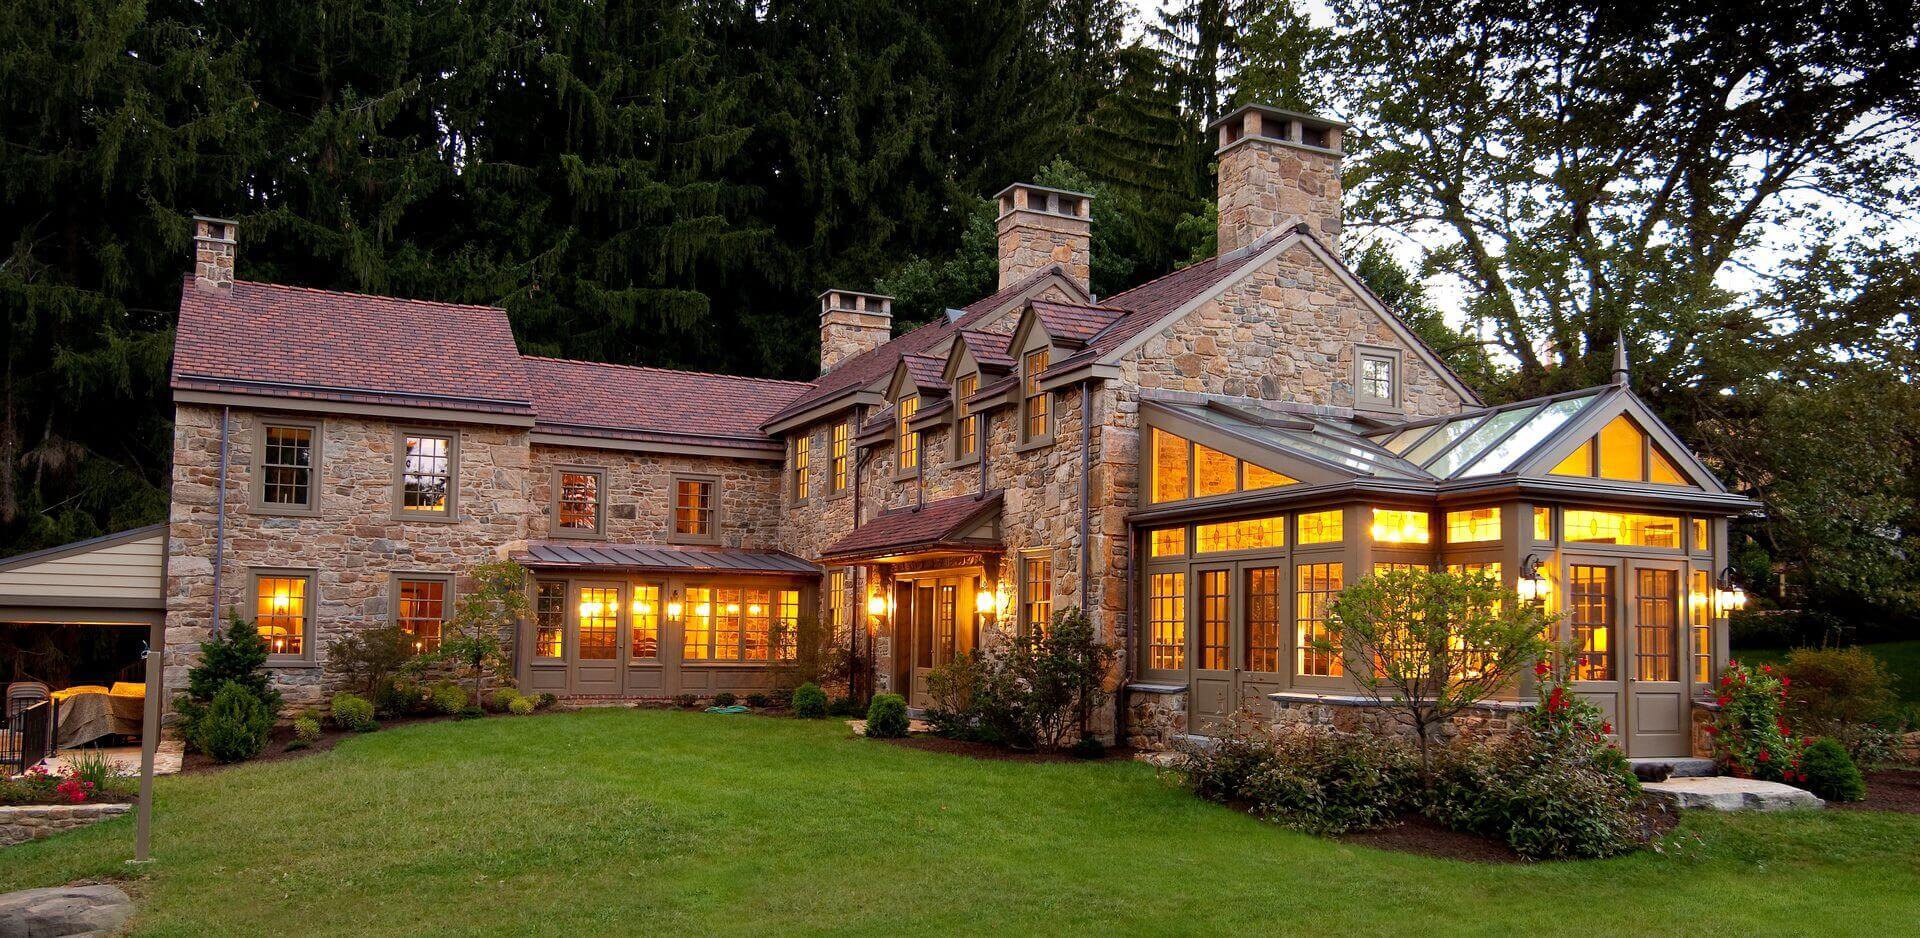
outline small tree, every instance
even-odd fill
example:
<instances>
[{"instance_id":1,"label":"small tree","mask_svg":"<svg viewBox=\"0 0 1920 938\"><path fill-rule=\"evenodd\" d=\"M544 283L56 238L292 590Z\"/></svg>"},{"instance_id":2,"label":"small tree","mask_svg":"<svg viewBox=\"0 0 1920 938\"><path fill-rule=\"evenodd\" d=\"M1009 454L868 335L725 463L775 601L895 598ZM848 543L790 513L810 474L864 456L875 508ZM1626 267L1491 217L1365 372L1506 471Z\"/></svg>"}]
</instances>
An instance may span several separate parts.
<instances>
[{"instance_id":1,"label":"small tree","mask_svg":"<svg viewBox=\"0 0 1920 938\"><path fill-rule=\"evenodd\" d=\"M1070 733L1076 741L1090 735L1093 715L1111 698L1105 683L1118 654L1113 646L1099 641L1092 621L1080 607L1068 607L1056 612L1046 634L1032 637L1027 652L1027 675L1032 697L1031 709L1038 718L1040 743L1053 746L1063 745Z\"/></svg>"},{"instance_id":2,"label":"small tree","mask_svg":"<svg viewBox=\"0 0 1920 938\"><path fill-rule=\"evenodd\" d=\"M205 751L206 739L203 724L216 697L226 688L233 687L228 696L243 692L251 697L267 715L268 729L281 704L281 694L271 686L265 666L268 656L268 645L255 626L233 613L224 630L217 629L200 645L200 661L188 671L186 690L174 699L174 709L179 716L181 736L193 747ZM251 722L243 720L237 725L252 726ZM245 748L226 749L229 754ZM255 711L245 708L249 716Z\"/></svg>"},{"instance_id":3,"label":"small tree","mask_svg":"<svg viewBox=\"0 0 1920 938\"><path fill-rule=\"evenodd\" d=\"M369 699L378 699L380 694L396 676L405 672L415 657L409 637L399 626L385 626L350 635L335 642L328 650L326 669L338 674Z\"/></svg>"},{"instance_id":4,"label":"small tree","mask_svg":"<svg viewBox=\"0 0 1920 938\"><path fill-rule=\"evenodd\" d=\"M1396 716L1414 730L1424 777L1430 777L1433 734L1465 710L1513 683L1535 662L1551 652L1544 636L1555 619L1490 578L1478 574L1393 570L1369 576L1346 588L1333 602L1327 620L1327 635L1314 643L1320 651L1344 655L1355 684L1373 699L1396 710Z\"/></svg>"},{"instance_id":5,"label":"small tree","mask_svg":"<svg viewBox=\"0 0 1920 938\"><path fill-rule=\"evenodd\" d=\"M501 636L512 632L530 612L531 607L526 595L526 570L514 562L504 561L477 566L467 575L474 587L459 599L437 656L469 669L473 683L473 701L482 699L485 671L505 660L505 644Z\"/></svg>"}]
</instances>

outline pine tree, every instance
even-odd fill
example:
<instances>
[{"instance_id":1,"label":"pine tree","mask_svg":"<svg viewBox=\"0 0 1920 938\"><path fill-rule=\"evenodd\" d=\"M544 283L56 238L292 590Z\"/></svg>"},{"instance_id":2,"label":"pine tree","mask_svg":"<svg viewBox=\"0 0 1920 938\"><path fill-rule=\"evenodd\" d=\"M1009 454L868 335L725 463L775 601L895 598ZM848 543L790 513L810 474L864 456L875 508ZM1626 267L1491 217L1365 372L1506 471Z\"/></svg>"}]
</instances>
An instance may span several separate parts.
<instances>
[{"instance_id":1,"label":"pine tree","mask_svg":"<svg viewBox=\"0 0 1920 938\"><path fill-rule=\"evenodd\" d=\"M230 683L239 685L267 705L270 712L277 712L281 701L281 694L270 685L265 667L269 651L267 643L253 623L245 621L236 613L232 613L224 630L215 629L206 641L201 643L199 663L189 670L185 697L194 704L204 705L212 700L222 687Z\"/></svg>"}]
</instances>

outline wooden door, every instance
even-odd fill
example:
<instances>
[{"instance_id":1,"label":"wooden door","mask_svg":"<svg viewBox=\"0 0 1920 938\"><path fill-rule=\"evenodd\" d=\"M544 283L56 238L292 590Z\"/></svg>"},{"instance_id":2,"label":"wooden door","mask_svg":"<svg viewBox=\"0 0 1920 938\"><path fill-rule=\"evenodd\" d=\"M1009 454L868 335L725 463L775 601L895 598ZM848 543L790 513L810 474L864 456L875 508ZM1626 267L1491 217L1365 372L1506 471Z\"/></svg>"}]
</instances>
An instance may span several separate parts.
<instances>
[{"instance_id":1,"label":"wooden door","mask_svg":"<svg viewBox=\"0 0 1920 938\"><path fill-rule=\"evenodd\" d=\"M1236 571L1233 565L1194 569L1192 601L1189 605L1191 645L1188 655L1193 663L1190 699L1192 731L1201 734L1213 734L1238 705L1235 676L1233 625L1235 619L1233 583Z\"/></svg>"},{"instance_id":2,"label":"wooden door","mask_svg":"<svg viewBox=\"0 0 1920 938\"><path fill-rule=\"evenodd\" d=\"M584 581L577 584L571 614L572 626L569 644L572 655L569 692L576 695L617 695L621 693L624 655L624 591L622 583L610 581Z\"/></svg>"},{"instance_id":3,"label":"wooden door","mask_svg":"<svg viewBox=\"0 0 1920 938\"><path fill-rule=\"evenodd\" d=\"M1577 692L1600 707L1606 719L1612 723L1620 739L1625 740L1624 717L1628 709L1624 704L1621 646L1622 567L1617 561L1576 560L1568 563L1566 581L1567 636L1573 650L1570 663L1572 686Z\"/></svg>"},{"instance_id":4,"label":"wooden door","mask_svg":"<svg viewBox=\"0 0 1920 938\"><path fill-rule=\"evenodd\" d=\"M1235 617L1234 643L1238 651L1235 698L1241 708L1269 714L1272 706L1266 695L1284 690L1287 686L1289 585L1288 567L1282 562L1241 564L1241 613Z\"/></svg>"},{"instance_id":5,"label":"wooden door","mask_svg":"<svg viewBox=\"0 0 1920 938\"><path fill-rule=\"evenodd\" d=\"M1628 754L1634 757L1682 757L1690 754L1686 688L1681 638L1682 564L1650 561L1630 561L1630 592L1624 634L1626 712L1624 732Z\"/></svg>"}]
</instances>

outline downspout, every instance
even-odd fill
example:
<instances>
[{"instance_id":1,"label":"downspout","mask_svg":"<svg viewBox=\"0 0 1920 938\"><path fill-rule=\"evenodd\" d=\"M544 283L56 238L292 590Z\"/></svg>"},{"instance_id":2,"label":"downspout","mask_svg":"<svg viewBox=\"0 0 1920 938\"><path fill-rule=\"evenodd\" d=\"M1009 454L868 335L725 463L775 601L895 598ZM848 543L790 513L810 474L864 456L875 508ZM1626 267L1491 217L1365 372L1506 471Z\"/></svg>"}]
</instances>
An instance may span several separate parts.
<instances>
[{"instance_id":1,"label":"downspout","mask_svg":"<svg viewBox=\"0 0 1920 938\"><path fill-rule=\"evenodd\" d=\"M212 629L219 630L221 623L222 577L224 562L224 534L225 504L229 470L229 440L230 406L223 406L221 412L221 423L218 478L216 494L215 549L213 570Z\"/></svg>"},{"instance_id":2,"label":"downspout","mask_svg":"<svg viewBox=\"0 0 1920 938\"><path fill-rule=\"evenodd\" d=\"M1081 382L1082 406L1081 454L1081 469L1079 483L1079 530L1080 548L1079 571L1080 577L1079 594L1083 612L1090 603L1089 591L1090 585L1090 516L1089 493L1091 426L1093 419L1093 400L1091 394L1091 378Z\"/></svg>"}]
</instances>

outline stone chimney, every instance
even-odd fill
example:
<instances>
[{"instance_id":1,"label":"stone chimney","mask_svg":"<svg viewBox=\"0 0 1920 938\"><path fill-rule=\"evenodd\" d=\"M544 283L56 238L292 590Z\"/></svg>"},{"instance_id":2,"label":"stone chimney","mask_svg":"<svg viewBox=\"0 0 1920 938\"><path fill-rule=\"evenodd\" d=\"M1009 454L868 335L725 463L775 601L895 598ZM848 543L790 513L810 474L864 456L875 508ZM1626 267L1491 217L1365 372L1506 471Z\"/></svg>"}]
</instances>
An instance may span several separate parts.
<instances>
[{"instance_id":1,"label":"stone chimney","mask_svg":"<svg viewBox=\"0 0 1920 938\"><path fill-rule=\"evenodd\" d=\"M892 316L891 307L893 297L842 290L828 290L819 295L820 306L821 374L826 374L850 359L884 345L891 337Z\"/></svg>"},{"instance_id":2,"label":"stone chimney","mask_svg":"<svg viewBox=\"0 0 1920 938\"><path fill-rule=\"evenodd\" d=\"M1090 284L1090 195L1017 182L996 195L999 207L998 223L999 287L1004 288L1047 266L1058 265L1085 290Z\"/></svg>"},{"instance_id":3,"label":"stone chimney","mask_svg":"<svg viewBox=\"0 0 1920 938\"><path fill-rule=\"evenodd\" d=\"M1209 125L1218 135L1218 252L1224 254L1252 243L1297 215L1328 249L1337 251L1341 224L1341 184L1342 140L1346 123L1259 105L1247 105L1236 110Z\"/></svg>"},{"instance_id":4,"label":"stone chimney","mask_svg":"<svg viewBox=\"0 0 1920 938\"><path fill-rule=\"evenodd\" d=\"M231 220L193 215L194 233L194 284L197 289L208 291L231 289L235 278L237 223Z\"/></svg>"}]
</instances>

